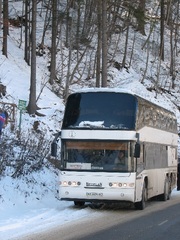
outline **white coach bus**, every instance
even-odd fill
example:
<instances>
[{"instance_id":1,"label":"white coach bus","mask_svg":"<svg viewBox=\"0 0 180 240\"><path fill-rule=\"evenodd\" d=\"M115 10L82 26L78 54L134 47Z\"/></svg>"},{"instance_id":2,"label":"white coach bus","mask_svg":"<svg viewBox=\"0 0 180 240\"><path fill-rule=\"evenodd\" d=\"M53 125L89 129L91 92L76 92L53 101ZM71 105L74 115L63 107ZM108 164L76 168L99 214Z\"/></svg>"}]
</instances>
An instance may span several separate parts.
<instances>
[{"instance_id":1,"label":"white coach bus","mask_svg":"<svg viewBox=\"0 0 180 240\"><path fill-rule=\"evenodd\" d=\"M56 150L57 146L57 138L53 141L51 155L60 160L60 171L59 192L61 200L74 201L74 205L82 205L86 202L113 202L113 201L133 203L137 209L144 209L146 200L156 196L165 201L170 198L171 191L176 186L177 166L177 144L178 140L177 129L177 121L175 115L171 112L142 98L131 92L123 90L98 88L85 90L69 95L66 105L60 137L61 141L61 152L59 155ZM124 163L117 166L117 157L120 150L124 155Z\"/></svg>"}]
</instances>

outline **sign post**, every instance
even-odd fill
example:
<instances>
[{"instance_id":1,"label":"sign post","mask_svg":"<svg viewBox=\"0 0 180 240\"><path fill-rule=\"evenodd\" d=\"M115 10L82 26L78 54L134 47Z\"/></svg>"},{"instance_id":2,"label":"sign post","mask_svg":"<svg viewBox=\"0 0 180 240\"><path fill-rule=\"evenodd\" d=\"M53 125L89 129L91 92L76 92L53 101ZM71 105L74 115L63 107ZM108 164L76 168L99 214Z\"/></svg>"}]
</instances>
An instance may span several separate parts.
<instances>
[{"instance_id":1,"label":"sign post","mask_svg":"<svg viewBox=\"0 0 180 240\"><path fill-rule=\"evenodd\" d=\"M26 110L26 101L24 100L19 100L18 107L19 111L20 109L20 113L19 126L19 132L21 129L22 115L22 111L25 110Z\"/></svg>"}]
</instances>

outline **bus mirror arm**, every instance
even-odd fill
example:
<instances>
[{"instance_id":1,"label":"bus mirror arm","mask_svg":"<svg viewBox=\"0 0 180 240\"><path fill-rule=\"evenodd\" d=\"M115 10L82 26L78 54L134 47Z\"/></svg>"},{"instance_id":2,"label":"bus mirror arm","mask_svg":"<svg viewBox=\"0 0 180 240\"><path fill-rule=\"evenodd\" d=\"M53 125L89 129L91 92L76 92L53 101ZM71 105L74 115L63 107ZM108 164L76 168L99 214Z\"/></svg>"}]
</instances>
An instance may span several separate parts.
<instances>
[{"instance_id":1,"label":"bus mirror arm","mask_svg":"<svg viewBox=\"0 0 180 240\"><path fill-rule=\"evenodd\" d=\"M52 143L51 144L51 156L53 157L57 157L57 143L61 135L61 132L58 132L55 136L55 137Z\"/></svg>"}]
</instances>

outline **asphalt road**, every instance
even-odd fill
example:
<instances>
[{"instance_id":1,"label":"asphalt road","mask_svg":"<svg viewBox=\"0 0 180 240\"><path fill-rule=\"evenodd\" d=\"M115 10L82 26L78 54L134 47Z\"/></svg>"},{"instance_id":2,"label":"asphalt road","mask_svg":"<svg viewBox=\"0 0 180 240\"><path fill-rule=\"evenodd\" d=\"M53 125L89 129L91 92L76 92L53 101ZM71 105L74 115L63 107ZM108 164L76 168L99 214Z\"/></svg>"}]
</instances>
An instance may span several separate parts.
<instances>
[{"instance_id":1,"label":"asphalt road","mask_svg":"<svg viewBox=\"0 0 180 240\"><path fill-rule=\"evenodd\" d=\"M180 203L177 204L169 207L162 210L158 210L155 212L149 213L144 216L139 217L124 223L118 224L117 225L101 231L93 233L87 236L75 238L81 240L101 240L99 239L108 240L119 240L117 239L124 240L167 240L171 239L174 240L180 240Z\"/></svg>"},{"instance_id":2,"label":"asphalt road","mask_svg":"<svg viewBox=\"0 0 180 240\"><path fill-rule=\"evenodd\" d=\"M49 230L46 232L35 234L22 239L25 240L170 240L180 240L180 199L177 195L173 198L165 202L157 201L151 201L147 203L146 209L141 211L129 208L125 208L117 205L105 206L97 208L93 211L96 213L100 213L97 218L95 214L90 215L88 219L86 218L81 219L76 222L72 223L72 222L54 229Z\"/></svg>"}]
</instances>

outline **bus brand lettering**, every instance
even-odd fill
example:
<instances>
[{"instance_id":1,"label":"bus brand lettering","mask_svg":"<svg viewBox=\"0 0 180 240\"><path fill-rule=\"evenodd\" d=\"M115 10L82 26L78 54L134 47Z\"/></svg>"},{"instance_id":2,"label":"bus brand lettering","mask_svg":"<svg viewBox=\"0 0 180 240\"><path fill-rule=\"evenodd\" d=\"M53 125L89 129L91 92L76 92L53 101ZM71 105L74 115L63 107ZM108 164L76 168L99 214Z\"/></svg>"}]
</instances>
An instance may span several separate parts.
<instances>
[{"instance_id":1,"label":"bus brand lettering","mask_svg":"<svg viewBox=\"0 0 180 240\"><path fill-rule=\"evenodd\" d=\"M92 183L86 182L86 186L89 187L102 187L102 183Z\"/></svg>"}]
</instances>

